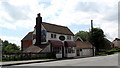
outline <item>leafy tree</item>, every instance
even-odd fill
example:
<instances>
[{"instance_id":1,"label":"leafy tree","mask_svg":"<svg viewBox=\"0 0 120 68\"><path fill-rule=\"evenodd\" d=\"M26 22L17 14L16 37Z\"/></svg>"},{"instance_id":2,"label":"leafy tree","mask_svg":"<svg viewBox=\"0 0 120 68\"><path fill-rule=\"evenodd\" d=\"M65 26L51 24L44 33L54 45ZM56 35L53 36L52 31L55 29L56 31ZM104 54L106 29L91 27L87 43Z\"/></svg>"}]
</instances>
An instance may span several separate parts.
<instances>
[{"instance_id":1,"label":"leafy tree","mask_svg":"<svg viewBox=\"0 0 120 68\"><path fill-rule=\"evenodd\" d=\"M9 44L7 40L6 40L2 42L2 51L6 51L4 50L7 45Z\"/></svg>"},{"instance_id":2,"label":"leafy tree","mask_svg":"<svg viewBox=\"0 0 120 68\"><path fill-rule=\"evenodd\" d=\"M19 45L18 47L16 44L9 43L6 39L4 42L3 40L2 48L2 52L16 52L20 51Z\"/></svg>"},{"instance_id":3,"label":"leafy tree","mask_svg":"<svg viewBox=\"0 0 120 68\"><path fill-rule=\"evenodd\" d=\"M89 38L89 32L85 31L80 31L76 33L75 36L75 37L79 37L84 41L88 40Z\"/></svg>"},{"instance_id":4,"label":"leafy tree","mask_svg":"<svg viewBox=\"0 0 120 68\"><path fill-rule=\"evenodd\" d=\"M87 41L85 40L89 41L96 49L96 53L97 52L101 49L110 49L111 47L111 42L107 39L105 38L104 31L102 29L98 28L92 28L90 32L84 31L80 31L75 34L75 37L80 37L84 40L82 41Z\"/></svg>"},{"instance_id":5,"label":"leafy tree","mask_svg":"<svg viewBox=\"0 0 120 68\"><path fill-rule=\"evenodd\" d=\"M90 31L90 35L89 40L93 45L94 46L96 47L96 51L100 51L98 50L100 49L104 46L105 42L104 38L105 40L104 36L105 37L103 30L99 28L94 28Z\"/></svg>"}]
</instances>

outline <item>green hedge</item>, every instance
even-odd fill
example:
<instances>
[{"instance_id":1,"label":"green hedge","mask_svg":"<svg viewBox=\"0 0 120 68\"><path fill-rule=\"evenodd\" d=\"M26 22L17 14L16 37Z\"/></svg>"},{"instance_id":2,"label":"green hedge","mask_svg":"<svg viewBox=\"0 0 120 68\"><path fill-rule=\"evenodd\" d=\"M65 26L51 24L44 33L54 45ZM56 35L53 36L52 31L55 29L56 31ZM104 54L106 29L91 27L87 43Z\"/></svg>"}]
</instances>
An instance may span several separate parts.
<instances>
[{"instance_id":1,"label":"green hedge","mask_svg":"<svg viewBox=\"0 0 120 68\"><path fill-rule=\"evenodd\" d=\"M106 50L104 49L98 52L96 52L96 55L104 56L114 54L116 53L120 53L120 48L111 48L113 49Z\"/></svg>"},{"instance_id":2,"label":"green hedge","mask_svg":"<svg viewBox=\"0 0 120 68\"><path fill-rule=\"evenodd\" d=\"M23 60L27 60L40 59L55 59L56 57L54 53L43 53L29 54L24 54L20 53L14 54L15 53L11 54L2 54L2 60L5 61L14 61Z\"/></svg>"}]
</instances>

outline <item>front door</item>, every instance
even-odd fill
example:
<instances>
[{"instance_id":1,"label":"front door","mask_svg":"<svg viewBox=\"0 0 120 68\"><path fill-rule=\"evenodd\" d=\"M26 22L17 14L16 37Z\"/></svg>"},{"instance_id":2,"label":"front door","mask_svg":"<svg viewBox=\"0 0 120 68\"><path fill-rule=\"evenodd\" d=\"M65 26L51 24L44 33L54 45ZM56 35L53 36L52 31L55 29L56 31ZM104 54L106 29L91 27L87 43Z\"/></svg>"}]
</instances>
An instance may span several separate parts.
<instances>
[{"instance_id":1,"label":"front door","mask_svg":"<svg viewBox=\"0 0 120 68\"><path fill-rule=\"evenodd\" d=\"M77 51L77 56L80 56L80 52L78 48Z\"/></svg>"},{"instance_id":2,"label":"front door","mask_svg":"<svg viewBox=\"0 0 120 68\"><path fill-rule=\"evenodd\" d=\"M64 58L64 46L62 46L62 58Z\"/></svg>"}]
</instances>

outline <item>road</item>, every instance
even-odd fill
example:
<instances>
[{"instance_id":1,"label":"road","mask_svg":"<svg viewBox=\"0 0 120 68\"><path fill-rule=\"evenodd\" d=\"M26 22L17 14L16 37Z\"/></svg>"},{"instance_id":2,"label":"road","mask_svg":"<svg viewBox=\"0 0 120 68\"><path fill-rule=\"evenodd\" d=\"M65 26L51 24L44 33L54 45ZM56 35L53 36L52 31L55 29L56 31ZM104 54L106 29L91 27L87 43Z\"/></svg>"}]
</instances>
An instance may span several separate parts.
<instances>
[{"instance_id":1,"label":"road","mask_svg":"<svg viewBox=\"0 0 120 68\"><path fill-rule=\"evenodd\" d=\"M39 63L26 64L18 65L14 65L17 66L118 66L118 54L113 54L115 55L103 56L92 57L86 58L72 59L71 59L56 61L49 62Z\"/></svg>"}]
</instances>

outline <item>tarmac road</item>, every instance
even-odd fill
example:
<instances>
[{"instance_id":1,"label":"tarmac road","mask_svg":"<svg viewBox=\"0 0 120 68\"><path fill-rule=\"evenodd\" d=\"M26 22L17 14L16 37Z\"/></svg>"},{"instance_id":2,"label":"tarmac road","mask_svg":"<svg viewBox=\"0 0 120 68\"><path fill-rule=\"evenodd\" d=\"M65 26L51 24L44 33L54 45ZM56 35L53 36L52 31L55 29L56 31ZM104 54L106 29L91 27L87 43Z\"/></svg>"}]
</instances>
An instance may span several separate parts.
<instances>
[{"instance_id":1,"label":"tarmac road","mask_svg":"<svg viewBox=\"0 0 120 68\"><path fill-rule=\"evenodd\" d=\"M13 65L16 66L118 66L118 54L114 54L114 55L103 56L91 57L85 58L71 59L56 61L49 62L39 63L26 64L18 65Z\"/></svg>"}]
</instances>

